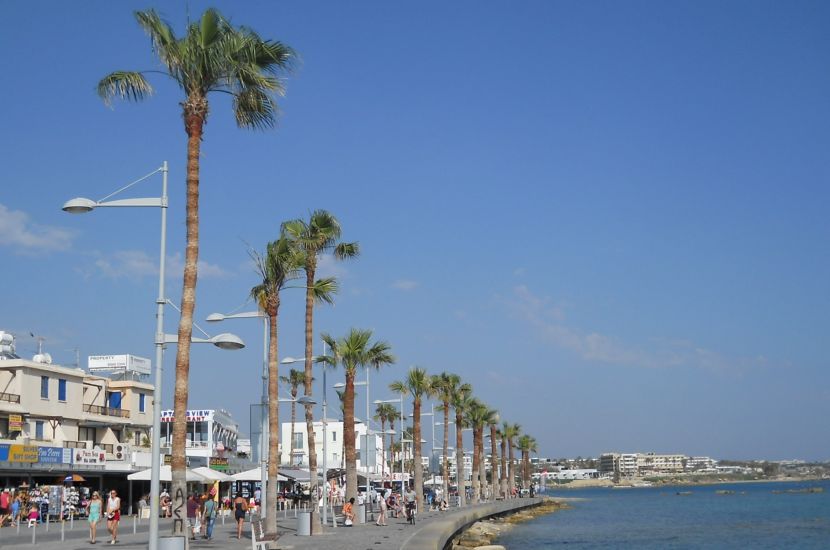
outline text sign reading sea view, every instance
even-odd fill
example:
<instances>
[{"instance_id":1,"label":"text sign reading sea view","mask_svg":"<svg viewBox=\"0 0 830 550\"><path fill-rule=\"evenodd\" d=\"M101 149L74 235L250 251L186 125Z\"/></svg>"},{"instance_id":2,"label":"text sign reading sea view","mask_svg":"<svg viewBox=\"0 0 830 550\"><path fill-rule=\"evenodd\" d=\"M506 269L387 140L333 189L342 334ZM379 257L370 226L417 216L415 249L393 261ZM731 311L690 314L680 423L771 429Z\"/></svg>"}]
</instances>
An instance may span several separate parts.
<instances>
[{"instance_id":1,"label":"text sign reading sea view","mask_svg":"<svg viewBox=\"0 0 830 550\"><path fill-rule=\"evenodd\" d=\"M553 496L577 497L586 499L571 503L571 509L540 517L509 532L497 541L511 550L575 547L582 549L617 548L674 549L686 548L821 549L830 548L830 480L816 481L761 483L740 483L696 486L617 489L600 488L553 492ZM808 492L812 487L824 492Z\"/></svg>"}]
</instances>

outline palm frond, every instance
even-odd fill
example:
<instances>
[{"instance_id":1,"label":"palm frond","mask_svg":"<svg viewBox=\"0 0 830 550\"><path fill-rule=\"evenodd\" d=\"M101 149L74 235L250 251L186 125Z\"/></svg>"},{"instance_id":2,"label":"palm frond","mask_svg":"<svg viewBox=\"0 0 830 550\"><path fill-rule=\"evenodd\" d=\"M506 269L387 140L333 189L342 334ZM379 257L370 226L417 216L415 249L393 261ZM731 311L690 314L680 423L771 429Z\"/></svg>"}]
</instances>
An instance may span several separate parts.
<instances>
[{"instance_id":1,"label":"palm frond","mask_svg":"<svg viewBox=\"0 0 830 550\"><path fill-rule=\"evenodd\" d=\"M339 289L338 281L333 277L332 277L317 279L312 288L312 294L316 303L325 303L330 305L334 304L334 295L338 293Z\"/></svg>"},{"instance_id":2,"label":"palm frond","mask_svg":"<svg viewBox=\"0 0 830 550\"><path fill-rule=\"evenodd\" d=\"M267 129L272 127L276 124L278 109L275 101L267 94L257 87L249 87L234 95L233 102L233 108L236 120L238 126L243 128L260 129Z\"/></svg>"},{"instance_id":3,"label":"palm frond","mask_svg":"<svg viewBox=\"0 0 830 550\"><path fill-rule=\"evenodd\" d=\"M339 243L335 246L334 250L334 254L337 259L341 259L354 258L359 255L360 251L359 243L355 242L350 243Z\"/></svg>"},{"instance_id":4,"label":"palm frond","mask_svg":"<svg viewBox=\"0 0 830 550\"><path fill-rule=\"evenodd\" d=\"M112 99L117 98L134 101L142 100L153 94L153 88L140 72L116 71L106 76L98 83L97 90L98 95L103 99L106 105L111 105Z\"/></svg>"}]
</instances>

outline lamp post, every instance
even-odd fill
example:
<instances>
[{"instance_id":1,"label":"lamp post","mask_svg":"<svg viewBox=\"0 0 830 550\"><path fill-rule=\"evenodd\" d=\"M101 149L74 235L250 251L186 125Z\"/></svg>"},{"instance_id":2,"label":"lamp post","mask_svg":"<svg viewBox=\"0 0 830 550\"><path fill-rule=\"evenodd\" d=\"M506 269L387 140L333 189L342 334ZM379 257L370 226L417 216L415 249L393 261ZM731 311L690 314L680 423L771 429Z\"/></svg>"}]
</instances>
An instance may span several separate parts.
<instances>
[{"instance_id":1,"label":"lamp post","mask_svg":"<svg viewBox=\"0 0 830 550\"><path fill-rule=\"evenodd\" d=\"M322 523L325 526L328 518L327 513L328 491L326 486L327 482L327 400L326 371L324 366L322 383L323 385L322 418L323 434L323 459L322 463L324 480L323 487L323 500ZM280 362L283 364L290 364L300 362L305 362L305 357L298 358L286 357ZM303 397L308 401L304 402L310 405L317 404L309 397ZM324 342L323 354L321 357L325 357L326 350ZM316 362L320 357L312 356L312 360ZM317 476L317 471L312 474ZM309 475L312 475L309 468ZM298 398L297 403L301 402ZM293 432L291 435L293 439Z\"/></svg>"},{"instance_id":2,"label":"lamp post","mask_svg":"<svg viewBox=\"0 0 830 550\"><path fill-rule=\"evenodd\" d=\"M260 493L261 517L265 517L267 509L266 489L267 479L267 465L269 449L268 441L269 433L268 423L266 414L268 403L268 349L269 345L268 334L268 316L262 311L251 311L232 314L211 313L205 320L209 322L219 322L228 319L253 318L263 318L263 353L262 376L262 393L261 398L259 455L261 466L261 489Z\"/></svg>"},{"instance_id":3,"label":"lamp post","mask_svg":"<svg viewBox=\"0 0 830 550\"><path fill-rule=\"evenodd\" d=\"M156 328L154 338L156 365L154 391L152 452L151 463L150 524L149 550L157 550L158 539L160 465L160 417L161 413L164 336L163 321L165 298L164 290L166 245L166 220L168 204L168 162L164 161L161 167L97 201L86 198L77 198L67 201L61 208L68 213L85 213L99 207L159 207L161 211L161 227L159 277L156 318ZM150 177L158 172L162 172L162 193L160 198L137 198L106 201L111 197Z\"/></svg>"},{"instance_id":4,"label":"lamp post","mask_svg":"<svg viewBox=\"0 0 830 550\"><path fill-rule=\"evenodd\" d=\"M401 494L403 494L403 472L404 468L403 451L403 433L404 435L403 420L404 416L403 413L403 399L404 395L402 392L399 399L375 400L374 403L376 404L387 403L400 403L400 411L399 415L401 439ZM394 474L394 471L391 472ZM394 489L394 482L393 487Z\"/></svg>"}]
</instances>

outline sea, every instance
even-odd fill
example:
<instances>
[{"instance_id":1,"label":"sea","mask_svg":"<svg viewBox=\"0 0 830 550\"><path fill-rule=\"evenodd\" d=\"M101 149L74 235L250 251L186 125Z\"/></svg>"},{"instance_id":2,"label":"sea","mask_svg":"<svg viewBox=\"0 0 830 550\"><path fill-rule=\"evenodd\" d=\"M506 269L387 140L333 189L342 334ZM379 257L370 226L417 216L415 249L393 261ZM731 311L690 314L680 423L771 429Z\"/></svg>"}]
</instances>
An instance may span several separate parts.
<instances>
[{"instance_id":1,"label":"sea","mask_svg":"<svg viewBox=\"0 0 830 550\"><path fill-rule=\"evenodd\" d=\"M698 486L668 486L621 489L600 488L548 491L546 496L580 498L570 503L571 508L542 516L517 526L496 541L510 550L557 548L597 549L616 548L658 549L735 548L758 549L830 549L830 480L816 481L718 484ZM821 487L825 492L813 493L797 492L812 487Z\"/></svg>"}]
</instances>

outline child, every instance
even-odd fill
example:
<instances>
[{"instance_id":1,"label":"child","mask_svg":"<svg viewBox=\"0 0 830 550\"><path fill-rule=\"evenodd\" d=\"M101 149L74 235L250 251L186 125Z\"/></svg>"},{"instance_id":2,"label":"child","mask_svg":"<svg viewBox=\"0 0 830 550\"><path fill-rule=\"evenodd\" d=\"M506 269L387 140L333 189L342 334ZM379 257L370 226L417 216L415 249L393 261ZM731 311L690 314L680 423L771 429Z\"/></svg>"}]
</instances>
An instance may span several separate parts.
<instances>
[{"instance_id":1,"label":"child","mask_svg":"<svg viewBox=\"0 0 830 550\"><path fill-rule=\"evenodd\" d=\"M35 526L38 520L39 516L38 510L36 505L32 505L29 511L28 518L28 527L32 527Z\"/></svg>"}]
</instances>

